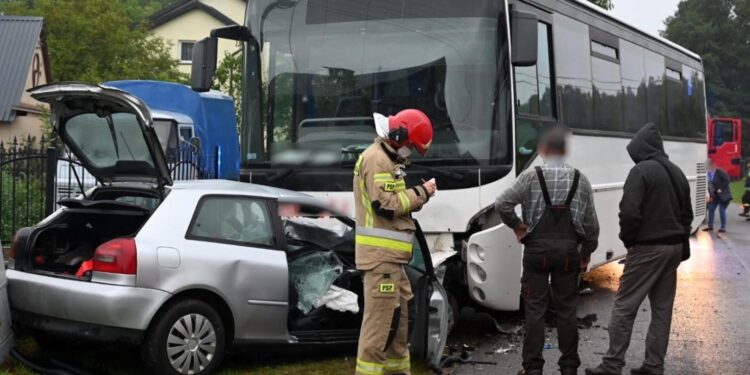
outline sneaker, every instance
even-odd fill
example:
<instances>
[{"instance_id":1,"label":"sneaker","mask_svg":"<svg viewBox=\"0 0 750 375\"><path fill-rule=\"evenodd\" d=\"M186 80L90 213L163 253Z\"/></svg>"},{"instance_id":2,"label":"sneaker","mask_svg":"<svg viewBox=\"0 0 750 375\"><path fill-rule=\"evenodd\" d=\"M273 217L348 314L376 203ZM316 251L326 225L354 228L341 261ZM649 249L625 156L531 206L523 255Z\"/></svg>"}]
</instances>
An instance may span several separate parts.
<instances>
[{"instance_id":1,"label":"sneaker","mask_svg":"<svg viewBox=\"0 0 750 375\"><path fill-rule=\"evenodd\" d=\"M718 233L726 233L726 229L722 228L723 229L718 230Z\"/></svg>"},{"instance_id":2,"label":"sneaker","mask_svg":"<svg viewBox=\"0 0 750 375\"><path fill-rule=\"evenodd\" d=\"M712 232L713 230L713 228L709 227L705 228L701 231L708 232Z\"/></svg>"}]
</instances>

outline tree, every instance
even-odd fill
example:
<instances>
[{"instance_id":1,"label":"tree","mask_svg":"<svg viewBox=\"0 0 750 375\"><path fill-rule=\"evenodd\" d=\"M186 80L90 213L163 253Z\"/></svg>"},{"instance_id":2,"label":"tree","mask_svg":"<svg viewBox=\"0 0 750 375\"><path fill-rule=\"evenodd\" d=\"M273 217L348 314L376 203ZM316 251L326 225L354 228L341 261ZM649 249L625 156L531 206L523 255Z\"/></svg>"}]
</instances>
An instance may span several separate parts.
<instances>
[{"instance_id":1,"label":"tree","mask_svg":"<svg viewBox=\"0 0 750 375\"><path fill-rule=\"evenodd\" d=\"M662 32L663 36L701 55L703 62L707 84L707 98L709 113L713 116L728 116L750 119L750 45L748 39L750 31L750 0L685 0L679 4L677 12L665 21L666 30ZM744 144L743 148L746 155L750 152L750 123L745 128Z\"/></svg>"},{"instance_id":2,"label":"tree","mask_svg":"<svg viewBox=\"0 0 750 375\"><path fill-rule=\"evenodd\" d=\"M184 81L186 77L177 70L178 61L171 58L169 47L164 40L153 36L143 23L134 25L121 1L97 0L78 1L72 0L14 0L0 3L0 11L9 14L42 16L45 20L47 42L53 79L57 81L71 81L98 82L122 79L148 79L172 81Z\"/></svg>"},{"instance_id":3,"label":"tree","mask_svg":"<svg viewBox=\"0 0 750 375\"><path fill-rule=\"evenodd\" d=\"M603 8L606 10L612 10L614 7L613 0L589 0L590 2Z\"/></svg>"}]
</instances>

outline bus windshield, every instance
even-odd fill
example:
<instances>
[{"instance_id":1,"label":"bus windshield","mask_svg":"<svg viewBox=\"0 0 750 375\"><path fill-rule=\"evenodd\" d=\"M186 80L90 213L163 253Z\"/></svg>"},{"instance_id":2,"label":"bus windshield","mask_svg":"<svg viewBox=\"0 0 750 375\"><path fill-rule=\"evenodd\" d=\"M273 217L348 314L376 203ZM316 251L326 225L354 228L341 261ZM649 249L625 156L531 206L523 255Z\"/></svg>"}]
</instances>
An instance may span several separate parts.
<instances>
[{"instance_id":1,"label":"bus windshield","mask_svg":"<svg viewBox=\"0 0 750 375\"><path fill-rule=\"evenodd\" d=\"M249 24L261 47L261 70L264 94L261 124L250 124L250 137L264 137L250 144L263 145L264 149L245 152L246 161L285 165L331 166L353 161L375 138L373 112L391 116L406 108L419 108L431 118L435 132L434 141L427 156L421 161L474 165L485 164L505 153L506 130L498 131L502 126L493 123L494 119L508 127L506 116L495 116L498 87L507 81L498 78L498 72L508 72L507 68L498 69L498 62L507 59L504 26L499 27L501 11L496 0L455 1L451 0L263 0L249 4Z\"/></svg>"}]
</instances>

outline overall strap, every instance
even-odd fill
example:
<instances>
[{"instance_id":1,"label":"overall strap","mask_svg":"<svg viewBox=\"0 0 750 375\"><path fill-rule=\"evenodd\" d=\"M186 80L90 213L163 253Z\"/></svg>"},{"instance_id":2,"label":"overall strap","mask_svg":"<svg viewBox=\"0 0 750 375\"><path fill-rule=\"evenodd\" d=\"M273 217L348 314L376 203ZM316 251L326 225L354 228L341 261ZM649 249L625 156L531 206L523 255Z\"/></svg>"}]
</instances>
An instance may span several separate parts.
<instances>
[{"instance_id":1,"label":"overall strap","mask_svg":"<svg viewBox=\"0 0 750 375\"><path fill-rule=\"evenodd\" d=\"M571 203L574 198L578 188L580 177L580 173L576 168L574 171L574 178L572 186L567 198L565 202L565 206L570 206Z\"/></svg>"},{"instance_id":2,"label":"overall strap","mask_svg":"<svg viewBox=\"0 0 750 375\"><path fill-rule=\"evenodd\" d=\"M543 195L545 202L548 207L552 206L551 200L550 197L541 167L537 166L535 168L538 178Z\"/></svg>"}]
</instances>

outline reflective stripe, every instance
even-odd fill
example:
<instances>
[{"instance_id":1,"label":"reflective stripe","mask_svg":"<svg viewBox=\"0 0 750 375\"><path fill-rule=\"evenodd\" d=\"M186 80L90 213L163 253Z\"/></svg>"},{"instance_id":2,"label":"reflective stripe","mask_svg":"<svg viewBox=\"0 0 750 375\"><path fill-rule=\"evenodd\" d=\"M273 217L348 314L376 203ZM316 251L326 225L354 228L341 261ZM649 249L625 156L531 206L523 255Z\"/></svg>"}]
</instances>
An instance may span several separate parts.
<instances>
[{"instance_id":1,"label":"reflective stripe","mask_svg":"<svg viewBox=\"0 0 750 375\"><path fill-rule=\"evenodd\" d=\"M361 235L384 238L404 242L412 243L413 241L414 235L411 233L400 231L390 230L379 228L369 228L358 226L356 229L356 234Z\"/></svg>"},{"instance_id":2,"label":"reflective stripe","mask_svg":"<svg viewBox=\"0 0 750 375\"><path fill-rule=\"evenodd\" d=\"M359 184L361 196L361 203L365 211L365 227L372 227L373 223L373 210L371 202L369 196L366 189L365 180L360 177Z\"/></svg>"},{"instance_id":3,"label":"reflective stripe","mask_svg":"<svg viewBox=\"0 0 750 375\"><path fill-rule=\"evenodd\" d=\"M411 211L411 207L409 199L407 194L404 190L398 193L398 195L402 208L402 213L407 213Z\"/></svg>"},{"instance_id":4,"label":"reflective stripe","mask_svg":"<svg viewBox=\"0 0 750 375\"><path fill-rule=\"evenodd\" d=\"M378 237L375 237L357 234L356 237L356 245L370 246L382 248L392 250L404 252L411 253L413 245L411 242L406 242L390 239Z\"/></svg>"},{"instance_id":5,"label":"reflective stripe","mask_svg":"<svg viewBox=\"0 0 750 375\"><path fill-rule=\"evenodd\" d=\"M370 362L362 361L364 360L357 359L356 371L363 374L368 375L378 375L383 374L384 366L385 365Z\"/></svg>"},{"instance_id":6,"label":"reflective stripe","mask_svg":"<svg viewBox=\"0 0 750 375\"><path fill-rule=\"evenodd\" d=\"M387 359L384 367L388 371L402 371L410 369L410 358L411 357L407 356L402 358L396 359Z\"/></svg>"}]
</instances>

